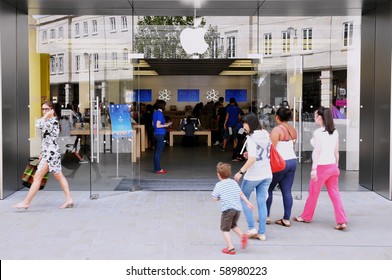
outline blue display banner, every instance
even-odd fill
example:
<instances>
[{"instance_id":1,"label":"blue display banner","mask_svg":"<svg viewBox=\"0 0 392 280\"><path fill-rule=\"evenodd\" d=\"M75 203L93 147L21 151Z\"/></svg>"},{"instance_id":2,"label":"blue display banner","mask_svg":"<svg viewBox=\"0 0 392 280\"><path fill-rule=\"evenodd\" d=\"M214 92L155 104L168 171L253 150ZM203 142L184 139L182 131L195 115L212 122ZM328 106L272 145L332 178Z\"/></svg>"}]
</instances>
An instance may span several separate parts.
<instances>
[{"instance_id":1,"label":"blue display banner","mask_svg":"<svg viewBox=\"0 0 392 280\"><path fill-rule=\"evenodd\" d=\"M231 97L232 98L235 98L237 102L247 102L247 90L245 89L226 89L225 94L225 100L229 101Z\"/></svg>"},{"instance_id":2,"label":"blue display banner","mask_svg":"<svg viewBox=\"0 0 392 280\"><path fill-rule=\"evenodd\" d=\"M151 102L152 100L152 90L150 89L135 89L134 92L134 98L133 100L137 102Z\"/></svg>"},{"instance_id":3,"label":"blue display banner","mask_svg":"<svg viewBox=\"0 0 392 280\"><path fill-rule=\"evenodd\" d=\"M112 137L115 138L119 138L132 137L133 135L132 125L131 120L129 108L127 104L113 104L109 106L110 120L111 118Z\"/></svg>"},{"instance_id":4,"label":"blue display banner","mask_svg":"<svg viewBox=\"0 0 392 280\"><path fill-rule=\"evenodd\" d=\"M178 89L178 102L199 102L200 98L199 97L199 89Z\"/></svg>"}]
</instances>

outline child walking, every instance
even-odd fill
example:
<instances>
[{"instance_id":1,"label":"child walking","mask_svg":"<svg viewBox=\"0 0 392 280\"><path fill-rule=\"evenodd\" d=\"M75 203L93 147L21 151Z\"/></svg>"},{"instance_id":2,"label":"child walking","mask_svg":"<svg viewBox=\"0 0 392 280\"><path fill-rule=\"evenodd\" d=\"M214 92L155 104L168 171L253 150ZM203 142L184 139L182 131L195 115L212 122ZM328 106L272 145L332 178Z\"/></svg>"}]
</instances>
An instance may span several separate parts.
<instances>
[{"instance_id":1,"label":"child walking","mask_svg":"<svg viewBox=\"0 0 392 280\"><path fill-rule=\"evenodd\" d=\"M217 165L217 175L220 181L215 186L212 195L214 201L220 201L222 214L221 217L221 225L220 227L224 237L227 247L222 249L222 253L227 254L234 255L236 252L231 240L230 230L234 231L241 239L241 246L243 250L247 247L248 235L243 233L237 224L240 214L242 208L241 197L248 207L253 211L254 207L248 200L242 192L237 182L229 178L231 174L231 164L220 162Z\"/></svg>"}]
</instances>

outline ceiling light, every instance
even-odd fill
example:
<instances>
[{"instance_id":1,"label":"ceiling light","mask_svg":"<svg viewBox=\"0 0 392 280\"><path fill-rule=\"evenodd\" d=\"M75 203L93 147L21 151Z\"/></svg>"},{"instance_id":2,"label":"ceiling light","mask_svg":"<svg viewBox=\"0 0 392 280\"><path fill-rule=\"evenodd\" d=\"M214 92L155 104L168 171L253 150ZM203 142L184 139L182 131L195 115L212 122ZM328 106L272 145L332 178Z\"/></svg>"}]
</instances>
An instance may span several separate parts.
<instances>
[{"instance_id":1,"label":"ceiling light","mask_svg":"<svg viewBox=\"0 0 392 280\"><path fill-rule=\"evenodd\" d=\"M240 75L244 76L251 75L256 75L257 73L257 71L233 71L226 70L222 71L219 75Z\"/></svg>"},{"instance_id":2,"label":"ceiling light","mask_svg":"<svg viewBox=\"0 0 392 280\"><path fill-rule=\"evenodd\" d=\"M134 70L133 73L134 75L139 76L137 75L142 76L155 76L159 74L154 70Z\"/></svg>"}]
</instances>

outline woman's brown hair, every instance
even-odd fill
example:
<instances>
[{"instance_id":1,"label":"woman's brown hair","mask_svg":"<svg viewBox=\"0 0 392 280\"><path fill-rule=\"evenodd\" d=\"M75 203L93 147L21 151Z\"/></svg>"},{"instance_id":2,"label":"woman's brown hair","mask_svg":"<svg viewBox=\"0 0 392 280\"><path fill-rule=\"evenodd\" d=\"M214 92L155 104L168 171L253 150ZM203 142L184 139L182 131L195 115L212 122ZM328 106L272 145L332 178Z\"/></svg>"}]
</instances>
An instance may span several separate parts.
<instances>
[{"instance_id":1,"label":"woman's brown hair","mask_svg":"<svg viewBox=\"0 0 392 280\"><path fill-rule=\"evenodd\" d=\"M322 106L320 106L319 109L316 110L317 115L321 116L325 127L325 131L326 131L331 135L335 131L335 127L333 119L332 112L330 108L326 108Z\"/></svg>"},{"instance_id":2,"label":"woman's brown hair","mask_svg":"<svg viewBox=\"0 0 392 280\"><path fill-rule=\"evenodd\" d=\"M53 102L49 101L44 101L41 105L41 107L44 105L48 106L50 109L54 110L54 116L56 116L56 114Z\"/></svg>"}]
</instances>

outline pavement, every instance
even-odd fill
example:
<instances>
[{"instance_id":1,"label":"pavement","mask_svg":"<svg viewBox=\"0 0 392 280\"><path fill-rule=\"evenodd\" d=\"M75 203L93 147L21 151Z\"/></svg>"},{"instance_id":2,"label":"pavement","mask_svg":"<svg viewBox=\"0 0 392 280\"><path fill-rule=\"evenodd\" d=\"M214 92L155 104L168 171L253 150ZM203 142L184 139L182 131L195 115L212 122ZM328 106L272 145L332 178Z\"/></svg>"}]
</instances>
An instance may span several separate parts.
<instances>
[{"instance_id":1,"label":"pavement","mask_svg":"<svg viewBox=\"0 0 392 280\"><path fill-rule=\"evenodd\" d=\"M220 209L218 204L212 200L210 191L146 191L126 192L120 191L98 192L98 199L90 199L90 193L83 191L73 191L75 206L69 209L57 209L63 202L63 193L59 191L40 191L28 210L13 209L12 205L22 200L27 191L18 191L0 202L0 260L262 260L392 260L392 202L371 191L351 191L341 192L349 222L347 231L334 230L335 223L332 206L326 191L321 191L314 219L310 224L291 221L291 228L273 224L267 226L266 241L250 240L246 250L240 250L240 239L232 233L233 240L237 250L237 255L225 255L220 252L225 245L220 229ZM271 217L273 221L282 217L283 211L281 195L277 190L274 194ZM294 200L292 216L300 215L307 197L305 192L302 199ZM245 218L242 213L239 223L240 229L247 230ZM254 193L251 198L251 202L255 203Z\"/></svg>"}]
</instances>

